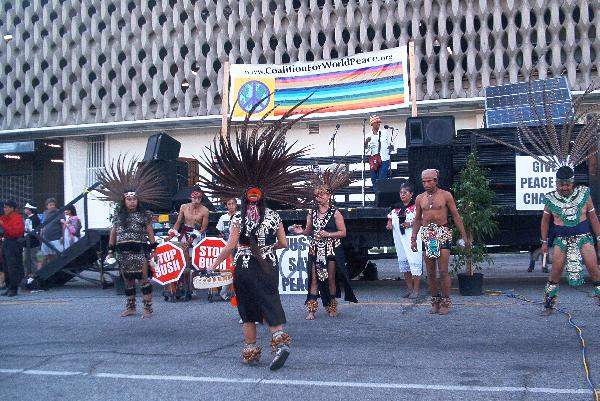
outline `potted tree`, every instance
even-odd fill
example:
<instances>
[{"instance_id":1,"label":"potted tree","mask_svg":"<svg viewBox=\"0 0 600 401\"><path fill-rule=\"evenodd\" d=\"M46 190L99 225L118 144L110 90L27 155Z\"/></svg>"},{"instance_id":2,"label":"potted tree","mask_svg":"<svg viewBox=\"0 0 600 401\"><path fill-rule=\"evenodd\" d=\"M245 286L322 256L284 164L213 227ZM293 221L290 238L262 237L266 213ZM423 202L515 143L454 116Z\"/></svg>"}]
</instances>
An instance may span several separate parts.
<instances>
[{"instance_id":1,"label":"potted tree","mask_svg":"<svg viewBox=\"0 0 600 401\"><path fill-rule=\"evenodd\" d=\"M458 211L462 218L467 236L472 245L469 249L457 247L453 251L452 270L458 273L459 290L461 295L482 295L483 274L473 272L482 269L483 264L491 265L492 261L487 252L485 242L497 231L497 224L495 217L497 209L492 203L495 195L490 187L487 175L488 171L478 165L476 152L471 152L467 158L466 165L460 173L460 178L452 187L456 202Z\"/></svg>"}]
</instances>

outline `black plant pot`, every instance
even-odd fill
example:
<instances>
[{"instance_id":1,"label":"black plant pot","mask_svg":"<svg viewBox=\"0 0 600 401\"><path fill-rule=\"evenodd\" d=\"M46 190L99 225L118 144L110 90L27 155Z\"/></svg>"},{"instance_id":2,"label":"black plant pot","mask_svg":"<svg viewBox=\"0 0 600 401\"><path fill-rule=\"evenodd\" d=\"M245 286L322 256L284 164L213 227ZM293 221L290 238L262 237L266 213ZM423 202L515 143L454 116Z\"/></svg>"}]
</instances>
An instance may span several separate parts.
<instances>
[{"instance_id":1,"label":"black plant pot","mask_svg":"<svg viewBox=\"0 0 600 401\"><path fill-rule=\"evenodd\" d=\"M459 273L458 275L459 291L462 296L479 296L483 294L483 277L484 277L482 273L474 273L471 275L464 273Z\"/></svg>"},{"instance_id":2,"label":"black plant pot","mask_svg":"<svg viewBox=\"0 0 600 401\"><path fill-rule=\"evenodd\" d=\"M364 280L369 281L374 281L378 280L378 274L377 265L369 260L363 272L363 274Z\"/></svg>"}]
</instances>

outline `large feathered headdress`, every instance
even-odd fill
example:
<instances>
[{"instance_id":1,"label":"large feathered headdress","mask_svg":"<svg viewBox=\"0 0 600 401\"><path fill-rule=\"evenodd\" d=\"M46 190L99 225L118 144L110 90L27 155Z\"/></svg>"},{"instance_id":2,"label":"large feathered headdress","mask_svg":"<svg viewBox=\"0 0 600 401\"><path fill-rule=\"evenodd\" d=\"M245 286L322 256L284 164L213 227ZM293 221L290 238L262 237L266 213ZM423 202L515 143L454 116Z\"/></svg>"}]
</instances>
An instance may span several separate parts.
<instances>
[{"instance_id":1,"label":"large feathered headdress","mask_svg":"<svg viewBox=\"0 0 600 401\"><path fill-rule=\"evenodd\" d=\"M200 181L203 187L213 196L223 198L243 197L250 188L258 188L265 199L301 207L310 195L306 172L300 167L293 167L294 162L308 153L308 147L292 150L297 143L287 144L286 133L294 124L312 112L304 114L298 119L288 119L300 103L288 110L278 121L267 121L268 112L260 121L251 123L250 119L252 112L248 113L244 121L236 127L234 135L231 134L231 122L229 120L227 134L216 137L199 162L201 167L206 170L211 177L201 176Z\"/></svg>"},{"instance_id":2,"label":"large feathered headdress","mask_svg":"<svg viewBox=\"0 0 600 401\"><path fill-rule=\"evenodd\" d=\"M332 195L339 190L350 185L352 182L351 174L345 165L338 164L334 164L323 170L317 169L310 174L310 180L313 188L326 187L328 192Z\"/></svg>"},{"instance_id":3,"label":"large feathered headdress","mask_svg":"<svg viewBox=\"0 0 600 401\"><path fill-rule=\"evenodd\" d=\"M162 206L169 201L170 195L164 186L158 169L149 163L138 163L138 158L131 158L127 163L124 156L120 155L117 160L113 161L110 165L104 167L98 174L98 179L101 185L98 190L102 195L101 199L106 201L119 202L123 200L125 196L133 196L137 198L139 202L146 204L158 206Z\"/></svg>"},{"instance_id":4,"label":"large feathered headdress","mask_svg":"<svg viewBox=\"0 0 600 401\"><path fill-rule=\"evenodd\" d=\"M538 161L549 167L557 170L559 180L573 175L574 168L587 160L598 152L598 145L600 137L600 106L583 107L583 101L588 94L595 89L591 85L580 97L573 102L573 108L566 114L566 121L562 128L556 126L554 122L546 88L542 92L542 115L535 106L530 84L530 92L529 99L532 110L538 122L536 126L529 126L522 122L518 124L517 135L517 144L509 143L479 132L476 134L490 140L531 156Z\"/></svg>"}]
</instances>

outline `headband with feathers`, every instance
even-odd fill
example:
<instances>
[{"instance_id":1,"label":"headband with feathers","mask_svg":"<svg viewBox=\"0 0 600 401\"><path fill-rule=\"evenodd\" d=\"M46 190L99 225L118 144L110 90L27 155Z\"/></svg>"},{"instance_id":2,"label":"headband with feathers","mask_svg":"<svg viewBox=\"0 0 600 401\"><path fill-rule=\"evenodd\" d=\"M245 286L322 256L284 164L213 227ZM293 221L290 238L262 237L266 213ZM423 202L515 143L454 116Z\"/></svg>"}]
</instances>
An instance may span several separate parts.
<instances>
[{"instance_id":1,"label":"headband with feathers","mask_svg":"<svg viewBox=\"0 0 600 401\"><path fill-rule=\"evenodd\" d=\"M139 202L150 205L162 206L169 202L170 195L164 187L159 170L155 167L148 163L138 163L138 158L132 158L129 162L125 162L125 157L121 154L117 160L112 162L109 166L105 166L98 174L98 180L101 184L98 190L102 195L101 199L106 201L119 202L123 200L126 194L132 193L137 198Z\"/></svg>"},{"instance_id":2,"label":"headband with feathers","mask_svg":"<svg viewBox=\"0 0 600 401\"><path fill-rule=\"evenodd\" d=\"M538 122L537 126L531 127L522 122L518 124L517 135L517 144L512 144L478 132L477 135L531 156L538 161L549 167L557 170L566 167L572 171L578 165L586 161L598 152L598 143L600 136L600 106L596 105L583 108L583 102L586 96L593 91L595 87L591 86L577 99L573 103L573 108L566 114L566 122L561 129L554 124L552 113L548 99L548 94L545 87L542 92L542 102L543 116L538 112L535 106L530 81L529 98L531 108ZM579 130L575 130L575 126L580 123Z\"/></svg>"},{"instance_id":3,"label":"headband with feathers","mask_svg":"<svg viewBox=\"0 0 600 401\"><path fill-rule=\"evenodd\" d=\"M212 146L208 147L199 163L202 168L207 171L209 176L200 176L200 183L213 196L223 198L243 198L248 188L259 188L264 198L295 206L302 206L310 195L311 188L308 184L306 172L300 167L293 167L294 162L307 155L308 147L292 150L296 143L288 144L285 137L288 130L296 123L314 111L306 113L295 119L288 119L303 102L300 102L285 113L279 120L269 122L265 119L275 110L273 108L259 120L250 124L250 118L254 109L247 114L245 119L235 130L235 134L231 135L231 117L229 118L226 135L221 135L213 140Z\"/></svg>"}]
</instances>

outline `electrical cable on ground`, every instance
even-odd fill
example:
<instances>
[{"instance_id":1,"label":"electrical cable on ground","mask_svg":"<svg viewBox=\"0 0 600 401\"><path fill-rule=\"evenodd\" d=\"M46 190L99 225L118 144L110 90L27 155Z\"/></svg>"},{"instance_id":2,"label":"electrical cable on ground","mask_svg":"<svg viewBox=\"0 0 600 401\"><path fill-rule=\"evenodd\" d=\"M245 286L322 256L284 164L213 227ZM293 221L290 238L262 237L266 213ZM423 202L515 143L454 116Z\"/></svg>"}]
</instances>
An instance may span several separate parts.
<instances>
[{"instance_id":1,"label":"electrical cable on ground","mask_svg":"<svg viewBox=\"0 0 600 401\"><path fill-rule=\"evenodd\" d=\"M568 318L568 323L575 329L580 340L582 359L586 380L594 397L594 401L600 401L600 389L596 389L590 373L590 367L587 355L586 341L583 337L583 331L574 321L571 313L561 308L555 307L553 308L564 315ZM514 292L499 290L486 290L486 295L493 295L497 296L502 295L532 304L542 304L542 302L535 302L529 299L524 296Z\"/></svg>"}]
</instances>

